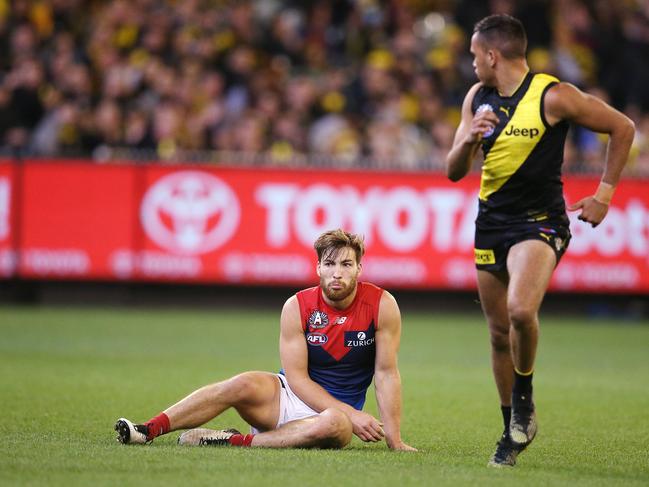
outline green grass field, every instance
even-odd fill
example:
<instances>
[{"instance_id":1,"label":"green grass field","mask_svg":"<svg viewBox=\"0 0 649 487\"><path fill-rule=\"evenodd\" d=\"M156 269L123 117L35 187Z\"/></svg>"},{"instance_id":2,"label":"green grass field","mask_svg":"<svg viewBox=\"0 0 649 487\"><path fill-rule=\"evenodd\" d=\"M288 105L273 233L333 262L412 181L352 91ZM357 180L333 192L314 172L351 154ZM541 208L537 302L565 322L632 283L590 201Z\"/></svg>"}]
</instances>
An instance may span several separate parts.
<instances>
[{"instance_id":1,"label":"green grass field","mask_svg":"<svg viewBox=\"0 0 649 487\"><path fill-rule=\"evenodd\" d=\"M162 437L147 447L118 445L111 427L120 415L142 422L197 387L248 369L277 370L278 311L203 311L175 310L19 308L4 307L0 309L0 383L2 414L0 452L0 485L279 485L283 486L344 485L496 485L520 483L527 485L649 485L649 322L623 323L542 317L542 335L535 379L536 399L540 428L536 441L521 457L516 469L496 470L485 467L502 427L498 402L490 371L487 333L480 315L405 314L400 362L404 394L403 439L420 449L418 453L392 453L382 444L367 445L356 439L344 451L270 450L223 448L178 448L175 433ZM231 411L211 423L215 426L245 428L244 423ZM376 413L373 389L366 408Z\"/></svg>"}]
</instances>

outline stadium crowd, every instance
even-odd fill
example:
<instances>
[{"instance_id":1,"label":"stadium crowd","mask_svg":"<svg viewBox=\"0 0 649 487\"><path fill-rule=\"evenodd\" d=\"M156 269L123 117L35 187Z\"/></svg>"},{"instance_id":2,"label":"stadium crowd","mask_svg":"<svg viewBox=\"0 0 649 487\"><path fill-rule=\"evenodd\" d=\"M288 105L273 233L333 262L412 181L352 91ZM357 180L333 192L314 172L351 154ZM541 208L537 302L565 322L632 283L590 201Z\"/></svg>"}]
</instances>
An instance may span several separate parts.
<instances>
[{"instance_id":1,"label":"stadium crowd","mask_svg":"<svg viewBox=\"0 0 649 487\"><path fill-rule=\"evenodd\" d=\"M331 161L344 166L400 167L405 169L441 167L451 144L463 95L476 80L468 47L473 23L489 13L512 13L525 23L529 37L529 60L532 70L549 72L607 100L634 120L638 129L628 172L644 176L649 172L649 3L641 1L573 0L347 0L312 1L248 0L0 0L0 146L5 153L33 156L80 156L103 160L117 157L284 164L318 164ZM605 140L583 129L573 129L567 146L565 166L573 171L600 171Z\"/></svg>"}]
</instances>

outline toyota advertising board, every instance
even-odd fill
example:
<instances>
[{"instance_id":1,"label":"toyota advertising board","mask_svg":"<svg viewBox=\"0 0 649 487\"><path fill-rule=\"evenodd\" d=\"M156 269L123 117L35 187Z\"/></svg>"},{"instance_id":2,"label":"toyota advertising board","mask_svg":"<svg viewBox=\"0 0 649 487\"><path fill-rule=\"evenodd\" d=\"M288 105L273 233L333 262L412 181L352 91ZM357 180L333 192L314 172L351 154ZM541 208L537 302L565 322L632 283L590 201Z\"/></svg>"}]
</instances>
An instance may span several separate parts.
<instances>
[{"instance_id":1,"label":"toyota advertising board","mask_svg":"<svg viewBox=\"0 0 649 487\"><path fill-rule=\"evenodd\" d=\"M313 241L323 231L340 226L365 235L368 251L364 264L365 277L373 281L406 287L447 287L449 279L438 274L441 265L457 287L472 286L473 272L466 273L466 262L443 261L442 256L450 254L457 257L470 255L472 226L475 210L472 191L451 186L444 181L444 187L431 186L429 179L416 174L380 174L353 172L219 169L215 170L180 170L153 166L148 168L142 190L139 215L142 233L142 247L133 260L138 263L134 276L146 279L187 279L196 281L304 284L315 280ZM466 234L459 244L454 242L461 233Z\"/></svg>"},{"instance_id":2,"label":"toyota advertising board","mask_svg":"<svg viewBox=\"0 0 649 487\"><path fill-rule=\"evenodd\" d=\"M473 232L477 203L478 175L454 184L440 174L313 170L255 169L149 165L101 165L59 162L27 163L23 167L20 196L14 206L3 206L2 181L11 181L10 165L0 165L0 227L18 213L20 238L0 236L0 252L13 252L12 242L20 242L19 273L21 277L189 282L305 285L316 280L313 241L323 231L340 226L365 235L367 250L363 270L365 278L391 288L450 289L474 289ZM649 292L649 196L642 181L625 180L618 191L605 223L594 229L572 217L573 241L553 279L552 289L573 291ZM599 181L595 178L567 178L565 195L570 202L591 193Z\"/></svg>"},{"instance_id":3,"label":"toyota advertising board","mask_svg":"<svg viewBox=\"0 0 649 487\"><path fill-rule=\"evenodd\" d=\"M26 163L22 167L22 186L16 208L19 213L20 228L19 272L22 277L35 278L49 278L98 279L114 278L109 259L116 248L133 247L136 243L134 238L135 228L133 213L136 209L134 178L136 174L134 168L125 166L101 166L82 162L70 163Z\"/></svg>"}]
</instances>

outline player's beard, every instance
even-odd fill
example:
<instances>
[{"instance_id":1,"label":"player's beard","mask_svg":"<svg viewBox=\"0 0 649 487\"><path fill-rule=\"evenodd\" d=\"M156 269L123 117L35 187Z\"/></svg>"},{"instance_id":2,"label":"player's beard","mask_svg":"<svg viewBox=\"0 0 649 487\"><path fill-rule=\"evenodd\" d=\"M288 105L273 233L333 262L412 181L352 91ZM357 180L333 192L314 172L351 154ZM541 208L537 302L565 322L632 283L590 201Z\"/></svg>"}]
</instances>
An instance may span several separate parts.
<instances>
[{"instance_id":1,"label":"player's beard","mask_svg":"<svg viewBox=\"0 0 649 487\"><path fill-rule=\"evenodd\" d=\"M331 281L328 286L324 281L324 279L321 279L321 287L326 297L330 300L335 302L344 300L353 293L357 286L357 277L350 278L348 285L342 281ZM342 286L340 289L331 289L330 286L332 282L336 282Z\"/></svg>"}]
</instances>

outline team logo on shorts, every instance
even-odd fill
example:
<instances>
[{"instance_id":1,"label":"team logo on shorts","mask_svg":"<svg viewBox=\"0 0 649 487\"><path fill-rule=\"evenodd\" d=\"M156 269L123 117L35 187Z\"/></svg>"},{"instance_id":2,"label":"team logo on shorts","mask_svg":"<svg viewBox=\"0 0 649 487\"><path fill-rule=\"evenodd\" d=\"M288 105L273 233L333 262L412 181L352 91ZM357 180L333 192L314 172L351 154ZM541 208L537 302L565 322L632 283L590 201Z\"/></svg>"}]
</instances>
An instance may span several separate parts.
<instances>
[{"instance_id":1,"label":"team logo on shorts","mask_svg":"<svg viewBox=\"0 0 649 487\"><path fill-rule=\"evenodd\" d=\"M475 264L481 265L494 264L496 263L495 254L492 249L480 249L474 248Z\"/></svg>"},{"instance_id":2,"label":"team logo on shorts","mask_svg":"<svg viewBox=\"0 0 649 487\"><path fill-rule=\"evenodd\" d=\"M308 326L312 329L321 329L325 327L329 324L329 319L327 314L318 310L314 310L311 314L308 320Z\"/></svg>"},{"instance_id":3,"label":"team logo on shorts","mask_svg":"<svg viewBox=\"0 0 649 487\"><path fill-rule=\"evenodd\" d=\"M563 239L559 237L558 237L554 239L554 241L555 247L557 252L560 252L563 248L565 243Z\"/></svg>"},{"instance_id":4,"label":"team logo on shorts","mask_svg":"<svg viewBox=\"0 0 649 487\"><path fill-rule=\"evenodd\" d=\"M327 343L328 339L327 335L320 333L315 332L317 333L310 333L306 335L306 339L309 345L316 346L322 346Z\"/></svg>"}]
</instances>

